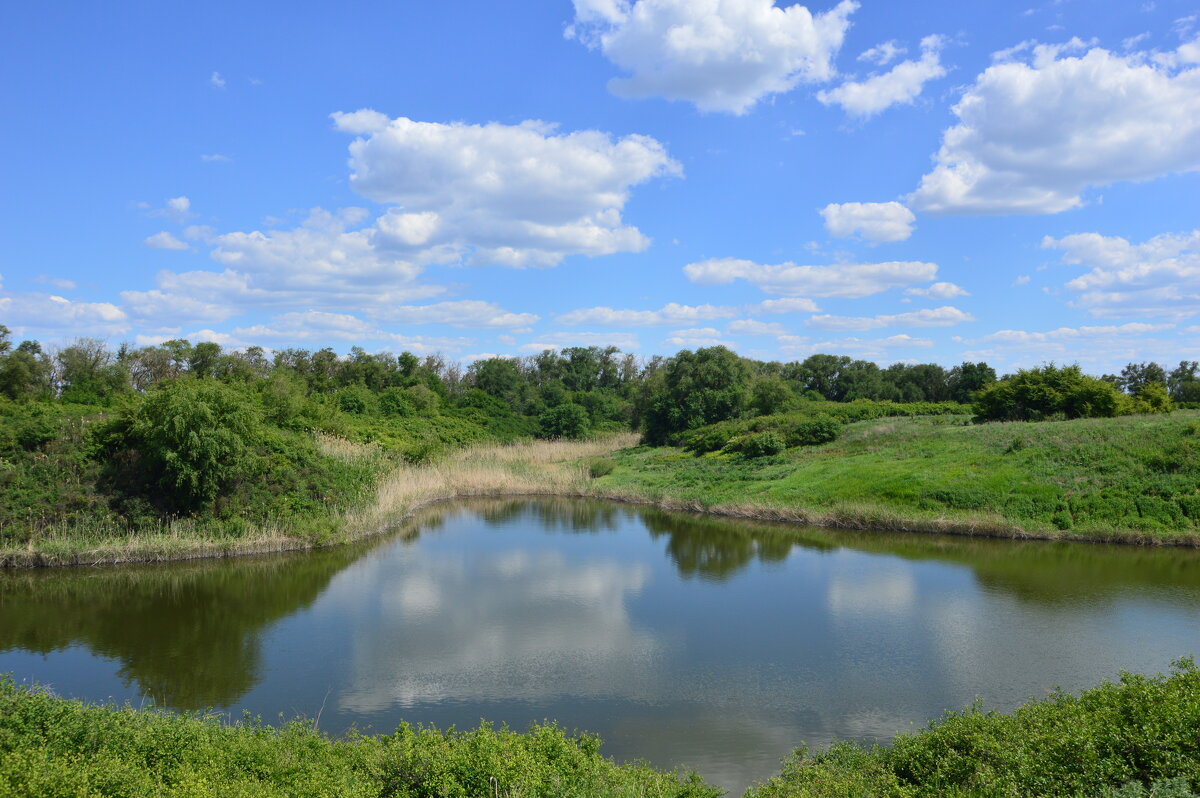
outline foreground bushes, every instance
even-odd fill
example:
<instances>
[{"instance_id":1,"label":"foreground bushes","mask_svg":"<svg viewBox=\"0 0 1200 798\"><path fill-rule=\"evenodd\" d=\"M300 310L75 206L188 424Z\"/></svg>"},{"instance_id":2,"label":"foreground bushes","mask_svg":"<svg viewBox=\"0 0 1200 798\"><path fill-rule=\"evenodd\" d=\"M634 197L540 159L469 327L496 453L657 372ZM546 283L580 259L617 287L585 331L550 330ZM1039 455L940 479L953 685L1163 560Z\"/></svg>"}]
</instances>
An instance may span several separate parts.
<instances>
[{"instance_id":1,"label":"foreground bushes","mask_svg":"<svg viewBox=\"0 0 1200 798\"><path fill-rule=\"evenodd\" d=\"M535 726L525 734L482 726L474 731L456 732L402 725L391 735L333 740L300 720L277 729L252 722L230 726L210 719L83 704L15 686L9 678L0 683L0 794L8 796L160 796L351 796L573 796L626 795L690 798L714 798L721 793L693 777L659 772L643 765L619 766L599 755L599 739L589 735L572 736L555 725Z\"/></svg>"},{"instance_id":2,"label":"foreground bushes","mask_svg":"<svg viewBox=\"0 0 1200 798\"><path fill-rule=\"evenodd\" d=\"M1153 677L1124 673L1118 683L1107 683L1076 696L1056 692L1044 700L1031 702L1004 716L975 708L948 714L919 733L898 736L890 747L866 748L842 742L812 756L801 747L785 762L783 773L751 793L756 798L790 798L794 796L1093 796L1187 796L1200 785L1200 673L1191 659L1178 662L1172 675Z\"/></svg>"}]
</instances>

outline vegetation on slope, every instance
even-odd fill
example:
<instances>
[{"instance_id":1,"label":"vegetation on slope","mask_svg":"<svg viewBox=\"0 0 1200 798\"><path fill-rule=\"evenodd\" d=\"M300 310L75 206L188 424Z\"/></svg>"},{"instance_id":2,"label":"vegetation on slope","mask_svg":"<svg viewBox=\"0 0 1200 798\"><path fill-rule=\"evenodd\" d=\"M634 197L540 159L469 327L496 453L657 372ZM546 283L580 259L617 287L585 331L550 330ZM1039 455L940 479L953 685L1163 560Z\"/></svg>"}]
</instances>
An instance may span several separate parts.
<instances>
[{"instance_id":1,"label":"vegetation on slope","mask_svg":"<svg viewBox=\"0 0 1200 798\"><path fill-rule=\"evenodd\" d=\"M392 734L377 736L350 735L337 741L318 731L316 722L297 720L276 729L251 719L232 726L210 717L90 705L15 686L11 680L0 681L0 793L16 798L178 796L182 798L300 796L451 798L473 796L613 796L715 798L722 793L692 775L663 773L640 764L617 765L599 754L600 739L586 734L573 735L554 725L536 725L524 734L483 725L469 732L402 725Z\"/></svg>"},{"instance_id":2,"label":"vegetation on slope","mask_svg":"<svg viewBox=\"0 0 1200 798\"><path fill-rule=\"evenodd\" d=\"M798 446L758 457L737 450L745 429L780 430L803 428L804 416L789 414L697 429L685 436L685 444L704 455L669 447L640 447L611 456L611 472L594 480L597 491L698 508L736 510L745 514L860 527L873 527L1192 543L1200 542L1200 412L1182 411L1173 414L1070 421L976 425L965 415L883 418L846 424L833 442Z\"/></svg>"},{"instance_id":3,"label":"vegetation on slope","mask_svg":"<svg viewBox=\"0 0 1200 798\"><path fill-rule=\"evenodd\" d=\"M867 748L843 741L813 755L801 747L786 760L781 774L748 793L749 798L843 798L847 796L901 797L1075 796L1119 798L1191 798L1200 784L1200 672L1191 660L1180 661L1171 675L1154 677L1123 673L1119 682L1102 684L1077 696L1061 693L1028 703L1009 714L988 713L977 707L949 713L920 732L898 736L889 747Z\"/></svg>"}]
</instances>

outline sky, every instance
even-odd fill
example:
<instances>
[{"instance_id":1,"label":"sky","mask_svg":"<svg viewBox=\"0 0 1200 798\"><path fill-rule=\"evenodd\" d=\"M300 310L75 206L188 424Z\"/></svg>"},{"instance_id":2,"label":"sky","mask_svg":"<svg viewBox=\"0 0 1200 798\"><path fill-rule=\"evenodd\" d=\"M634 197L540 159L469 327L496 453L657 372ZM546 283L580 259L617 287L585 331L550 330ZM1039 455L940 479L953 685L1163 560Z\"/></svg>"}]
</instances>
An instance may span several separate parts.
<instances>
[{"instance_id":1,"label":"sky","mask_svg":"<svg viewBox=\"0 0 1200 798\"><path fill-rule=\"evenodd\" d=\"M722 343L751 358L793 361L821 352L888 363L987 361L1001 372L1051 361L1111 373L1129 361L1200 359L1200 4L1196 0L907 2L871 0L790 4L768 0L430 0L258 3L129 0L121 3L9 3L1 14L0 149L0 325L54 347L85 336L144 346L175 338L248 346L410 351L466 361L582 345L612 345L645 357Z\"/></svg>"}]
</instances>

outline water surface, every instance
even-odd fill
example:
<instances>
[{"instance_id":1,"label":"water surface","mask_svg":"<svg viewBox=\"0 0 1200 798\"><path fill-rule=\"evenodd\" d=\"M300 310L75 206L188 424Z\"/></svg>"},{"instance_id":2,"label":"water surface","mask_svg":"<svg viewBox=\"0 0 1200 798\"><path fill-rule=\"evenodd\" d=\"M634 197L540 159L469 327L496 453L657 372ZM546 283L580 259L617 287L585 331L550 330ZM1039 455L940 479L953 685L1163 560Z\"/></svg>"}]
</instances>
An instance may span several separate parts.
<instances>
[{"instance_id":1,"label":"water surface","mask_svg":"<svg viewBox=\"0 0 1200 798\"><path fill-rule=\"evenodd\" d=\"M448 505L430 510L388 539L335 551L200 563L0 574L0 669L20 680L49 683L62 695L191 709L248 710L267 719L304 713L334 734L352 726L388 732L402 720L472 728L483 718L521 728L545 718L602 735L606 753L622 760L642 757L659 766L687 765L734 792L777 771L780 758L802 741L817 746L836 738L883 741L977 699L1002 711L1055 688L1078 690L1128 670L1155 673L1200 647L1200 557L1195 551L836 532L690 516L593 501L521 499Z\"/></svg>"}]
</instances>

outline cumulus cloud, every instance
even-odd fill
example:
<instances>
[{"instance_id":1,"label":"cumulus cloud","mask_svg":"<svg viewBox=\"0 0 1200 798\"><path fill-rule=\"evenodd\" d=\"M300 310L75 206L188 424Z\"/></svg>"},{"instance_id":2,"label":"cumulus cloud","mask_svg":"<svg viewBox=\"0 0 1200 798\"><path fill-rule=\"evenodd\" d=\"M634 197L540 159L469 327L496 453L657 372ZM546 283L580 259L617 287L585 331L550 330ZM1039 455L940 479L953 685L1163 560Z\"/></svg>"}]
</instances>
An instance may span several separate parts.
<instances>
[{"instance_id":1,"label":"cumulus cloud","mask_svg":"<svg viewBox=\"0 0 1200 798\"><path fill-rule=\"evenodd\" d=\"M769 0L574 0L575 18L566 34L600 51L629 77L611 79L608 89L617 96L629 98L659 97L693 103L700 110L744 114L767 95L787 92L801 82L827 81L836 75L833 59L840 49L857 1L844 0L828 11L814 14L801 4L779 7Z\"/></svg>"},{"instance_id":2,"label":"cumulus cloud","mask_svg":"<svg viewBox=\"0 0 1200 798\"><path fill-rule=\"evenodd\" d=\"M1153 324L1140 322L1120 325L1101 326L1061 327L1050 331L1036 332L1006 329L984 336L981 341L987 343L999 343L1020 346L1044 343L1066 343L1090 340L1110 340L1122 336L1140 335L1173 329L1174 324Z\"/></svg>"},{"instance_id":3,"label":"cumulus cloud","mask_svg":"<svg viewBox=\"0 0 1200 798\"><path fill-rule=\"evenodd\" d=\"M669 303L658 310L615 309L604 306L576 310L557 316L558 323L569 325L590 324L644 326L667 325L730 318L738 314L738 309L731 307L714 306L709 304L695 306Z\"/></svg>"},{"instance_id":4,"label":"cumulus cloud","mask_svg":"<svg viewBox=\"0 0 1200 798\"><path fill-rule=\"evenodd\" d=\"M940 61L940 51L945 41L939 36L928 36L921 41L921 57L916 60L906 60L897 64L888 72L872 75L861 81L848 81L833 89L818 92L817 99L825 105L838 105L851 116L869 117L897 104L912 104L928 82L944 76L946 72Z\"/></svg>"},{"instance_id":5,"label":"cumulus cloud","mask_svg":"<svg viewBox=\"0 0 1200 798\"><path fill-rule=\"evenodd\" d=\"M671 332L665 340L670 345L683 348L704 347L723 345L728 346L728 342L723 339L720 332L714 328L707 327L703 328L691 328L675 330Z\"/></svg>"},{"instance_id":6,"label":"cumulus cloud","mask_svg":"<svg viewBox=\"0 0 1200 798\"><path fill-rule=\"evenodd\" d=\"M217 89L225 89L227 81L216 71L212 71L209 81L211 86Z\"/></svg>"},{"instance_id":7,"label":"cumulus cloud","mask_svg":"<svg viewBox=\"0 0 1200 798\"><path fill-rule=\"evenodd\" d=\"M853 337L815 341L807 337L789 335L781 336L777 339L782 352L790 356L797 357L817 353L833 353L850 355L860 358L872 360L890 360L895 358L894 349L920 349L932 347L934 342L930 339L911 336L907 334L898 334L889 337L874 339L865 339Z\"/></svg>"},{"instance_id":8,"label":"cumulus cloud","mask_svg":"<svg viewBox=\"0 0 1200 798\"><path fill-rule=\"evenodd\" d=\"M866 50L858 56L857 60L873 63L879 66L884 66L907 52L906 48L899 46L896 40L889 40Z\"/></svg>"},{"instance_id":9,"label":"cumulus cloud","mask_svg":"<svg viewBox=\"0 0 1200 798\"><path fill-rule=\"evenodd\" d=\"M909 206L926 213L1057 213L1080 205L1085 188L1132 180L1141 180L1200 169L1200 67L1183 67L1181 58L1154 58L1144 52L1119 55L1075 39L1064 45L1023 45L1000 55L998 61L980 74L953 109L960 122L946 131L932 169L909 198Z\"/></svg>"},{"instance_id":10,"label":"cumulus cloud","mask_svg":"<svg viewBox=\"0 0 1200 798\"><path fill-rule=\"evenodd\" d=\"M916 216L907 208L897 201L882 203L864 203L854 202L828 205L820 211L827 230L832 236L843 238L856 235L873 242L891 242L907 240L911 235Z\"/></svg>"},{"instance_id":11,"label":"cumulus cloud","mask_svg":"<svg viewBox=\"0 0 1200 798\"><path fill-rule=\"evenodd\" d=\"M129 320L125 312L111 303L71 301L61 296L37 293L27 293L0 298L0 316L16 335L22 337L41 337L60 338L84 335L106 337L123 333L129 329Z\"/></svg>"},{"instance_id":12,"label":"cumulus cloud","mask_svg":"<svg viewBox=\"0 0 1200 798\"><path fill-rule=\"evenodd\" d=\"M764 300L757 306L762 312L774 314L795 313L804 312L817 313L820 309L812 299L789 297L785 298Z\"/></svg>"},{"instance_id":13,"label":"cumulus cloud","mask_svg":"<svg viewBox=\"0 0 1200 798\"><path fill-rule=\"evenodd\" d=\"M833 330L866 330L894 326L948 326L977 320L972 315L952 306L944 306L936 309L923 309L918 311L889 315L879 315L872 317L854 317L830 315L819 315L811 317L806 323L810 327Z\"/></svg>"},{"instance_id":14,"label":"cumulus cloud","mask_svg":"<svg viewBox=\"0 0 1200 798\"><path fill-rule=\"evenodd\" d=\"M599 332L565 332L548 334L518 348L527 352L539 352L549 349L560 349L573 346L614 346L625 351L631 351L640 348L640 343L636 335L632 333L609 331Z\"/></svg>"},{"instance_id":15,"label":"cumulus cloud","mask_svg":"<svg viewBox=\"0 0 1200 798\"><path fill-rule=\"evenodd\" d=\"M915 287L906 289L904 293L907 295L943 299L949 299L960 296L969 296L970 294L963 288L951 282L937 282L927 287L921 288Z\"/></svg>"},{"instance_id":16,"label":"cumulus cloud","mask_svg":"<svg viewBox=\"0 0 1200 798\"><path fill-rule=\"evenodd\" d=\"M1190 233L1158 235L1140 244L1133 244L1124 238L1090 233L1069 235L1059 239L1047 236L1042 242L1043 247L1062 251L1063 263L1091 267L1090 271L1068 282L1065 287L1080 294L1075 304L1096 316L1155 316L1181 319L1200 313L1200 229Z\"/></svg>"},{"instance_id":17,"label":"cumulus cloud","mask_svg":"<svg viewBox=\"0 0 1200 798\"><path fill-rule=\"evenodd\" d=\"M187 250L190 246L165 230L145 238L143 244L148 247L157 249L174 250Z\"/></svg>"},{"instance_id":18,"label":"cumulus cloud","mask_svg":"<svg viewBox=\"0 0 1200 798\"><path fill-rule=\"evenodd\" d=\"M633 187L656 177L682 175L682 169L653 137L631 135L618 139L593 129L555 135L553 126L539 122L476 125L417 122L403 117L391 120L376 111L332 114L336 128L359 136L350 146L351 185L366 198L397 206L377 222L381 242L389 237L399 247L439 248L477 262L516 266L553 266L572 253L593 256L644 250L650 242L637 228L623 224L621 212Z\"/></svg>"},{"instance_id":19,"label":"cumulus cloud","mask_svg":"<svg viewBox=\"0 0 1200 798\"><path fill-rule=\"evenodd\" d=\"M727 328L728 333L748 335L781 335L786 334L787 330L780 322L764 322L757 320L737 320L730 323Z\"/></svg>"},{"instance_id":20,"label":"cumulus cloud","mask_svg":"<svg viewBox=\"0 0 1200 798\"><path fill-rule=\"evenodd\" d=\"M280 346L304 343L327 344L332 341L360 344L366 342L376 342L393 349L402 349L420 354L458 351L474 342L468 338L419 336L410 336L383 330L373 323L350 314L315 311L282 313L273 317L265 324L236 328L227 333L220 334L223 343L233 346L265 343Z\"/></svg>"},{"instance_id":21,"label":"cumulus cloud","mask_svg":"<svg viewBox=\"0 0 1200 798\"><path fill-rule=\"evenodd\" d=\"M920 262L893 262L823 266L800 266L790 263L778 265L763 265L747 260L726 258L709 260L690 264L684 267L685 274L694 283L709 285L727 285L738 279L743 279L768 293L789 296L858 298L935 279L938 268L936 264Z\"/></svg>"},{"instance_id":22,"label":"cumulus cloud","mask_svg":"<svg viewBox=\"0 0 1200 798\"><path fill-rule=\"evenodd\" d=\"M385 310L371 313L372 318L406 324L446 324L461 328L524 328L536 323L540 317L534 314L510 312L492 302L476 300L456 300L424 305L406 305L390 307Z\"/></svg>"}]
</instances>

